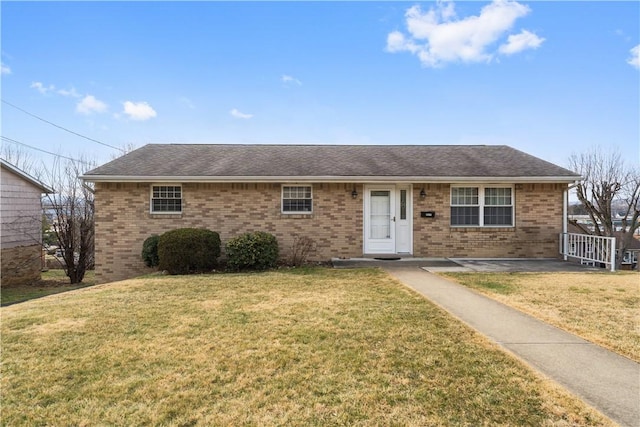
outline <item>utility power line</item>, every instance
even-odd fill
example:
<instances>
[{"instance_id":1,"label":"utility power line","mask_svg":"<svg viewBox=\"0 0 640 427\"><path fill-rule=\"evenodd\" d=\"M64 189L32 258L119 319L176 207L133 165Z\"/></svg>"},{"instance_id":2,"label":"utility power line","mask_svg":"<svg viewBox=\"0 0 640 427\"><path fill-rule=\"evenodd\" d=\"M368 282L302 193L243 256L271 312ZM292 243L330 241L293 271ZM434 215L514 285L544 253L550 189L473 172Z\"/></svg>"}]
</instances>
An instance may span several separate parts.
<instances>
[{"instance_id":1,"label":"utility power line","mask_svg":"<svg viewBox=\"0 0 640 427\"><path fill-rule=\"evenodd\" d=\"M86 136L71 130L47 120L21 108L3 99L1 101L5 104L22 112L28 115L44 122L55 127L70 133L101 145L118 150L124 153L126 150L97 140Z\"/></svg>"},{"instance_id":2,"label":"utility power line","mask_svg":"<svg viewBox=\"0 0 640 427\"><path fill-rule=\"evenodd\" d=\"M91 166L92 163L62 155L38 148L22 142L18 141L14 139L3 136L0 137L3 141L19 145L38 151L61 158L85 164Z\"/></svg>"}]
</instances>

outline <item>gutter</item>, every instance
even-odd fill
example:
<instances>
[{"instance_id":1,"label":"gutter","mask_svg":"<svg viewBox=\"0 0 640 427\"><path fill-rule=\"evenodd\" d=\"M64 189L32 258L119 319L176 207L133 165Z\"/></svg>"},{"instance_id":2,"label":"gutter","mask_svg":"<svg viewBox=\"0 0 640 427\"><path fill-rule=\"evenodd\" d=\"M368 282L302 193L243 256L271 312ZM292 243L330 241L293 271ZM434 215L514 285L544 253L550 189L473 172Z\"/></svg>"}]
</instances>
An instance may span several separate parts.
<instances>
[{"instance_id":1,"label":"gutter","mask_svg":"<svg viewBox=\"0 0 640 427\"><path fill-rule=\"evenodd\" d=\"M567 252L568 254L568 241L567 237L568 229L568 198L569 190L575 187L579 184L579 180L575 180L574 182L569 184L563 192L563 225L562 223L563 231L563 258L566 262L568 259Z\"/></svg>"},{"instance_id":2,"label":"gutter","mask_svg":"<svg viewBox=\"0 0 640 427\"><path fill-rule=\"evenodd\" d=\"M83 181L93 182L166 183L187 182L210 183L284 183L288 182L295 183L369 183L373 184L378 183L467 183L563 183L571 184L582 177L576 176L544 176L524 177L520 176L510 177L471 176L467 177L455 176L444 176L440 177L426 176L142 176L120 175L84 175L80 177Z\"/></svg>"}]
</instances>

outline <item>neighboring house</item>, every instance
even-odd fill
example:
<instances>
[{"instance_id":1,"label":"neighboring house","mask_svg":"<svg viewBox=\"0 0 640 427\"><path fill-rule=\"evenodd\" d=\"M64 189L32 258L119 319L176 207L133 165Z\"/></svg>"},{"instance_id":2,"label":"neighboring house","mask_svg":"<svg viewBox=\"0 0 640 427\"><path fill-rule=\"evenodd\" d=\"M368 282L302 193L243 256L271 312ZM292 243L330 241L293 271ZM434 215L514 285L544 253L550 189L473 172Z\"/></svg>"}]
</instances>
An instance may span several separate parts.
<instances>
[{"instance_id":1,"label":"neighboring house","mask_svg":"<svg viewBox=\"0 0 640 427\"><path fill-rule=\"evenodd\" d=\"M147 272L140 257L143 241L150 235L181 227L204 227L220 233L223 244L229 239L244 232L262 230L276 235L283 257L290 251L295 236L309 236L318 244L311 258L326 261L333 257L391 256L512 258L517 257L558 257L559 233L563 232L564 203L569 185L581 177L573 172L507 146L442 146L234 145L150 144L86 173L82 179L95 183L96 263L97 280L102 282L130 277Z\"/></svg>"},{"instance_id":2,"label":"neighboring house","mask_svg":"<svg viewBox=\"0 0 640 427\"><path fill-rule=\"evenodd\" d=\"M1 282L3 286L28 283L39 280L42 266L42 212L41 197L43 193L53 193L52 189L37 180L15 166L0 158L1 171L0 184L0 195L1 233L0 237L1 255Z\"/></svg>"},{"instance_id":3,"label":"neighboring house","mask_svg":"<svg viewBox=\"0 0 640 427\"><path fill-rule=\"evenodd\" d=\"M631 241L630 247L626 249L622 257L621 269L630 270L636 270L638 267L638 260L640 253L640 240L634 236ZM620 254L622 243L622 233L618 231L613 233L616 238L616 241L618 256L620 256Z\"/></svg>"},{"instance_id":4,"label":"neighboring house","mask_svg":"<svg viewBox=\"0 0 640 427\"><path fill-rule=\"evenodd\" d=\"M588 215L569 215L568 217L569 221L577 223L583 226L592 232L595 232L595 226L590 216ZM619 214L615 214L617 215L612 216L612 223L614 230L618 232L623 230L622 222L623 216ZM640 235L640 229L637 229L634 234ZM598 225L602 226L599 220Z\"/></svg>"}]
</instances>

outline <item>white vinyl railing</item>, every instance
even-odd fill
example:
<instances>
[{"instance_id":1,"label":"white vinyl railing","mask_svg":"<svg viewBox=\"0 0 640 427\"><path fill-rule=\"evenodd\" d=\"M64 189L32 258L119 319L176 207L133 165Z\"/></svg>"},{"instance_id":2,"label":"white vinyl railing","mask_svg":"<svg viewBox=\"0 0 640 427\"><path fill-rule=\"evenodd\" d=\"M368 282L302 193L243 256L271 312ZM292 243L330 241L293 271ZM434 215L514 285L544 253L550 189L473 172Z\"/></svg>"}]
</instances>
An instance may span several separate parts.
<instances>
[{"instance_id":1,"label":"white vinyl railing","mask_svg":"<svg viewBox=\"0 0 640 427\"><path fill-rule=\"evenodd\" d=\"M610 267L610 271L615 271L616 241L615 237L607 237L583 234L565 233L560 233L560 254L564 255L565 259L571 257L579 259L582 264L593 265L602 263Z\"/></svg>"}]
</instances>

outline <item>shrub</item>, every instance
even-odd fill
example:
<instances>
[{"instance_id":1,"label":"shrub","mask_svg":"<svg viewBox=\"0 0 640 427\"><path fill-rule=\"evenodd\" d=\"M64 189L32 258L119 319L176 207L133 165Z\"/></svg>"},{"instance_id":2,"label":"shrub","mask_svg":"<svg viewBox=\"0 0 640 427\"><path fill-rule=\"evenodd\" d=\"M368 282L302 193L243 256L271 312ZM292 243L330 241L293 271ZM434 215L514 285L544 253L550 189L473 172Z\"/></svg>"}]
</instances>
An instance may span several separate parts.
<instances>
[{"instance_id":1,"label":"shrub","mask_svg":"<svg viewBox=\"0 0 640 427\"><path fill-rule=\"evenodd\" d=\"M315 250L316 246L315 241L311 238L307 236L294 236L294 240L293 244L291 248L290 263L293 266L300 266L306 263L308 256L311 252Z\"/></svg>"},{"instance_id":2,"label":"shrub","mask_svg":"<svg viewBox=\"0 0 640 427\"><path fill-rule=\"evenodd\" d=\"M158 243L159 269L166 270L171 274L186 274L196 272L205 272L213 270L217 264L217 259L220 255L220 248L221 244L219 234L210 230L190 228L182 228L169 231L160 236Z\"/></svg>"},{"instance_id":3,"label":"shrub","mask_svg":"<svg viewBox=\"0 0 640 427\"><path fill-rule=\"evenodd\" d=\"M277 239L267 232L257 232L246 233L229 240L226 245L227 267L231 270L238 270L245 269L264 270L275 267L277 262L279 253Z\"/></svg>"},{"instance_id":4,"label":"shrub","mask_svg":"<svg viewBox=\"0 0 640 427\"><path fill-rule=\"evenodd\" d=\"M151 267L156 267L159 265L158 248L159 235L152 235L145 240L143 244L141 256L146 266Z\"/></svg>"}]
</instances>

